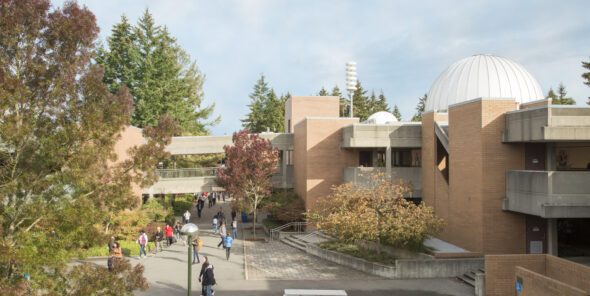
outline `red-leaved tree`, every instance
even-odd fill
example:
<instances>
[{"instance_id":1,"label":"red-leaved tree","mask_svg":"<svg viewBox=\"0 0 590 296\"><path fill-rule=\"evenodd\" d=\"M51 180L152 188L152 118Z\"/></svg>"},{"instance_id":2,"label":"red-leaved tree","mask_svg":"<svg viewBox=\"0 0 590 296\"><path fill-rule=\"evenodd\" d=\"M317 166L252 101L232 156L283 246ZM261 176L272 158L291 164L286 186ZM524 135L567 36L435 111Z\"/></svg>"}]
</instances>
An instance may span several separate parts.
<instances>
[{"instance_id":1,"label":"red-leaved tree","mask_svg":"<svg viewBox=\"0 0 590 296\"><path fill-rule=\"evenodd\" d=\"M233 195L236 199L240 206L249 212L254 214L254 226L256 221L257 208L261 200L268 196L271 192L272 187L271 176L278 162L278 150L273 148L269 140L262 139L258 134L253 134L246 130L242 130L233 134L232 138L233 146L224 145L224 149L226 157L225 167L218 169L218 183L225 188L227 192Z\"/></svg>"}]
</instances>

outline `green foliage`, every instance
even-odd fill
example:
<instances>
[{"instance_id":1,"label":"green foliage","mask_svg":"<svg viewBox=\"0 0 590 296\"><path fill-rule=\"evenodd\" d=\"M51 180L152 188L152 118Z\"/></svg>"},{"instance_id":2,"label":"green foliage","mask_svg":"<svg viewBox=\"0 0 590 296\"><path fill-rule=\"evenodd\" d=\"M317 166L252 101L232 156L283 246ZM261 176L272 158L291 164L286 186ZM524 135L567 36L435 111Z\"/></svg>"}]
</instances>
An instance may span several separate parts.
<instances>
[{"instance_id":1,"label":"green foliage","mask_svg":"<svg viewBox=\"0 0 590 296\"><path fill-rule=\"evenodd\" d=\"M285 102L290 98L290 94L282 95L278 97L272 88L269 88L268 84L265 80L265 77L262 73L260 78L254 86L253 91L249 96L251 101L249 105L250 113L248 113L246 119L241 120L243 126L251 132L258 133L266 131L268 129L273 132L285 132L285 120L284 116L285 110Z\"/></svg>"},{"instance_id":2,"label":"green foliage","mask_svg":"<svg viewBox=\"0 0 590 296\"><path fill-rule=\"evenodd\" d=\"M268 211L279 223L286 223L298 221L302 221L305 210L305 204L302 198L294 192L290 191L284 192L276 192L264 200L264 204L259 205L264 209Z\"/></svg>"},{"instance_id":3,"label":"green foliage","mask_svg":"<svg viewBox=\"0 0 590 296\"><path fill-rule=\"evenodd\" d=\"M319 92L318 91L318 96L330 96L330 95L326 89L323 86Z\"/></svg>"},{"instance_id":4,"label":"green foliage","mask_svg":"<svg viewBox=\"0 0 590 296\"><path fill-rule=\"evenodd\" d=\"M339 86L334 86L330 95L332 96L336 96L340 98L340 117L348 117L350 109L349 100L345 98L338 87Z\"/></svg>"},{"instance_id":5,"label":"green foliage","mask_svg":"<svg viewBox=\"0 0 590 296\"><path fill-rule=\"evenodd\" d=\"M164 164L165 168L191 168L214 167L219 167L222 161L225 157L225 153L219 153L217 154L191 155L174 156L170 159L167 160Z\"/></svg>"},{"instance_id":6,"label":"green foliage","mask_svg":"<svg viewBox=\"0 0 590 296\"><path fill-rule=\"evenodd\" d=\"M82 259L89 257L104 256L108 256L109 252L108 247L106 243L98 245L85 250L81 250L77 256ZM120 240L117 241L120 245L124 256L139 256L140 247L136 240ZM149 241L146 249L147 253L155 248L155 244L153 241Z\"/></svg>"},{"instance_id":7,"label":"green foliage","mask_svg":"<svg viewBox=\"0 0 590 296\"><path fill-rule=\"evenodd\" d=\"M399 122L400 120L401 122L402 118L401 114L397 105L394 105L394 108L392 113L396 118Z\"/></svg>"},{"instance_id":8,"label":"green foliage","mask_svg":"<svg viewBox=\"0 0 590 296\"><path fill-rule=\"evenodd\" d=\"M269 217L265 218L267 219L263 219L262 223L263 223L268 230L269 230L273 229L282 225L281 222Z\"/></svg>"},{"instance_id":9,"label":"green foliage","mask_svg":"<svg viewBox=\"0 0 590 296\"><path fill-rule=\"evenodd\" d=\"M588 86L590 86L590 71L588 72L586 72L581 75L584 80L585 80L584 83L585 84ZM582 67L586 69L586 70L590 70L590 62L586 62L582 61ZM590 105L590 97L588 97L588 100L587 104Z\"/></svg>"},{"instance_id":10,"label":"green foliage","mask_svg":"<svg viewBox=\"0 0 590 296\"><path fill-rule=\"evenodd\" d=\"M138 236L143 227L148 224L150 220L145 212L141 210L136 210L132 211L126 211L119 214L113 219L113 234L120 239L125 240L135 240Z\"/></svg>"},{"instance_id":11,"label":"green foliage","mask_svg":"<svg viewBox=\"0 0 590 296\"><path fill-rule=\"evenodd\" d=\"M390 112L386 97L382 90L377 98L376 94L373 90L370 96L366 95L367 91L362 88L360 82L357 82L357 89L353 95L354 107L353 111L355 116L360 118L360 121L364 121L371 115L377 112L382 111ZM340 117L348 117L350 113L350 101L344 97L337 86L334 87L330 95L340 97ZM323 87L317 95L328 95L327 91Z\"/></svg>"},{"instance_id":12,"label":"green foliage","mask_svg":"<svg viewBox=\"0 0 590 296\"><path fill-rule=\"evenodd\" d=\"M552 100L551 104L556 105L574 105L577 103L570 97L566 97L567 93L563 84L564 83L560 83L558 87L558 94L555 94L555 93L551 87L546 98L547 99L552 99Z\"/></svg>"},{"instance_id":13,"label":"green foliage","mask_svg":"<svg viewBox=\"0 0 590 296\"><path fill-rule=\"evenodd\" d=\"M425 106L428 95L426 94L424 94L424 96L420 98L419 99L416 109L416 113L415 114L412 118L411 121L416 122L420 122L422 119L422 114L423 114L425 110Z\"/></svg>"},{"instance_id":14,"label":"green foliage","mask_svg":"<svg viewBox=\"0 0 590 296\"><path fill-rule=\"evenodd\" d=\"M193 197L191 196L189 197L177 197L174 203L174 207L173 208L175 217L176 216L182 216L188 209L189 211L192 206L192 201Z\"/></svg>"},{"instance_id":15,"label":"green foliage","mask_svg":"<svg viewBox=\"0 0 590 296\"><path fill-rule=\"evenodd\" d=\"M369 98L367 95L367 90L364 90L362 86L360 81L357 81L356 88L353 94L353 117L358 117L361 122L366 120L371 114L372 110L370 105Z\"/></svg>"},{"instance_id":16,"label":"green foliage","mask_svg":"<svg viewBox=\"0 0 590 296\"><path fill-rule=\"evenodd\" d=\"M173 213L168 207L168 209L160 202L156 198L152 198L146 203L142 206L142 211L147 217L150 221L161 222L165 222L167 217Z\"/></svg>"},{"instance_id":17,"label":"green foliage","mask_svg":"<svg viewBox=\"0 0 590 296\"><path fill-rule=\"evenodd\" d=\"M324 249L338 252L350 255L359 258L372 262L395 266L396 257L385 253L378 254L378 253L372 250L364 249L353 243L348 242L336 241L330 241L319 244L319 246Z\"/></svg>"},{"instance_id":18,"label":"green foliage","mask_svg":"<svg viewBox=\"0 0 590 296\"><path fill-rule=\"evenodd\" d=\"M167 29L156 25L152 16L146 8L145 14L139 19L137 26L131 26L123 15L120 23L113 26L112 35L107 38L107 48L102 47L98 49L97 63L105 68L105 75L103 79L112 93L116 93L122 86L126 86L133 96L135 109L132 119L132 124L138 127L156 124L161 116L166 113L179 122L181 135L203 135L208 134L207 127L219 122L219 117L206 123L213 113L214 105L202 107L204 76L190 57L177 43L176 39L170 35Z\"/></svg>"},{"instance_id":19,"label":"green foliage","mask_svg":"<svg viewBox=\"0 0 590 296\"><path fill-rule=\"evenodd\" d=\"M88 263L75 266L66 272L64 269L62 276L67 280L67 285L56 287L55 292L59 295L69 295L73 296L92 295L133 295L133 291L139 289L143 291L148 290L148 285L147 281L143 276L144 267L140 263L132 267L128 260L124 259L115 262L112 272L108 269Z\"/></svg>"}]
</instances>

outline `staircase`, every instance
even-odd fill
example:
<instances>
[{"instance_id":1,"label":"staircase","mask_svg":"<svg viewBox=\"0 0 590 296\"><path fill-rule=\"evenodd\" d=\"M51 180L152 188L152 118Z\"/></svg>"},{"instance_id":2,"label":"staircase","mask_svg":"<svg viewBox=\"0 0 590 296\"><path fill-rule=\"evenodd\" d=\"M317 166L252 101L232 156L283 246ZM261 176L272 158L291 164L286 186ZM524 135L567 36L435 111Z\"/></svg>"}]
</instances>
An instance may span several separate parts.
<instances>
[{"instance_id":1,"label":"staircase","mask_svg":"<svg viewBox=\"0 0 590 296\"><path fill-rule=\"evenodd\" d=\"M301 233L297 234L283 235L280 241L285 244L297 249L304 251L306 250L306 245L310 243L318 244L329 240L334 239L326 234L320 231L313 231L313 232L302 234Z\"/></svg>"},{"instance_id":2,"label":"staircase","mask_svg":"<svg viewBox=\"0 0 590 296\"><path fill-rule=\"evenodd\" d=\"M475 287L475 283L476 273L485 273L485 270L480 268L480 269L475 270L471 270L463 274L464 275L457 276L457 280L458 279L469 285L473 287Z\"/></svg>"}]
</instances>

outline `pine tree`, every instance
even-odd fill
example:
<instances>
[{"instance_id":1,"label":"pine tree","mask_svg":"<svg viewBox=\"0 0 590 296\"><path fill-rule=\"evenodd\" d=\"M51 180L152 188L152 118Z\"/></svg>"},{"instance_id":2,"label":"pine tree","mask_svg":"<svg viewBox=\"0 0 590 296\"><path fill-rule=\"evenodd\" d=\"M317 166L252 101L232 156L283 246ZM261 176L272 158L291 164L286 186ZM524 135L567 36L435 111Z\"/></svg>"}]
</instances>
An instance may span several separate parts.
<instances>
[{"instance_id":1,"label":"pine tree","mask_svg":"<svg viewBox=\"0 0 590 296\"><path fill-rule=\"evenodd\" d=\"M327 90L326 91L324 87L323 86L319 92L318 91L318 96L328 96L330 95Z\"/></svg>"},{"instance_id":2,"label":"pine tree","mask_svg":"<svg viewBox=\"0 0 590 296\"><path fill-rule=\"evenodd\" d=\"M397 120L401 122L402 121L402 117L398 107L397 105L394 105L394 108L392 113L397 119Z\"/></svg>"},{"instance_id":3,"label":"pine tree","mask_svg":"<svg viewBox=\"0 0 590 296\"><path fill-rule=\"evenodd\" d=\"M173 118L178 121L181 128L180 134L187 135L199 135L208 134L207 128L219 122L219 117L207 122L214 110L214 104L202 107L204 76L190 57L177 43L176 39L170 35L167 29L156 25L152 16L146 8L145 14L139 19L137 26L130 26L127 20L123 15L120 23L113 27L112 36L107 39L108 49L100 48L98 52L97 63L105 68L105 76L103 80L111 92L116 93L123 84L128 88L134 99L135 112L132 116L132 124L138 127L143 127L149 125L156 125L160 117L164 114L168 114Z\"/></svg>"},{"instance_id":4,"label":"pine tree","mask_svg":"<svg viewBox=\"0 0 590 296\"><path fill-rule=\"evenodd\" d=\"M416 109L416 114L412 117L411 121L416 122L418 122L422 120L422 114L424 113L425 109L425 105L428 95L426 94L424 94L424 96L420 98L419 99Z\"/></svg>"},{"instance_id":5,"label":"pine tree","mask_svg":"<svg viewBox=\"0 0 590 296\"><path fill-rule=\"evenodd\" d=\"M382 111L381 110L377 110L377 98L374 91L371 91L371 95L369 97L367 106L367 110L369 114L369 116L373 114L378 111Z\"/></svg>"},{"instance_id":6,"label":"pine tree","mask_svg":"<svg viewBox=\"0 0 590 296\"><path fill-rule=\"evenodd\" d=\"M381 90L377 100L376 108L375 109L374 108L375 112L380 111L385 111L390 112L389 106L388 106L386 97L384 95L383 91Z\"/></svg>"},{"instance_id":7,"label":"pine tree","mask_svg":"<svg viewBox=\"0 0 590 296\"><path fill-rule=\"evenodd\" d=\"M357 80L356 89L353 95L353 117L358 117L361 122L366 120L371 114L369 103L369 99L367 95L367 91L363 89L361 83Z\"/></svg>"},{"instance_id":8,"label":"pine tree","mask_svg":"<svg viewBox=\"0 0 590 296\"><path fill-rule=\"evenodd\" d=\"M584 80L585 80L584 83L585 84L589 86L590 86L590 72L586 72L581 75ZM590 70L590 62L586 62L582 61L582 67L586 69ZM587 104L590 105L590 97L588 97L588 101Z\"/></svg>"},{"instance_id":9,"label":"pine tree","mask_svg":"<svg viewBox=\"0 0 590 296\"><path fill-rule=\"evenodd\" d=\"M348 117L350 108L349 104L349 100L345 98L338 87L339 86L334 86L331 93L332 96L336 96L340 98L340 117Z\"/></svg>"},{"instance_id":10,"label":"pine tree","mask_svg":"<svg viewBox=\"0 0 590 296\"><path fill-rule=\"evenodd\" d=\"M251 101L249 105L250 113L246 114L246 119L241 120L242 122L242 126L249 130L251 132L256 133L261 132L266 130L265 123L264 115L265 107L265 103L270 94L270 90L263 74L262 73L260 78L254 86L253 91L249 96Z\"/></svg>"},{"instance_id":11,"label":"pine tree","mask_svg":"<svg viewBox=\"0 0 590 296\"><path fill-rule=\"evenodd\" d=\"M264 106L264 128L265 132L267 127L271 132L284 132L284 103L281 98L277 97L273 89L271 89L265 101Z\"/></svg>"},{"instance_id":12,"label":"pine tree","mask_svg":"<svg viewBox=\"0 0 590 296\"><path fill-rule=\"evenodd\" d=\"M567 93L567 92L563 83L560 83L558 87L558 92L559 93L555 94L551 87L546 98L551 98L552 100L552 104L557 105L573 105L577 102L570 97L566 97Z\"/></svg>"}]
</instances>

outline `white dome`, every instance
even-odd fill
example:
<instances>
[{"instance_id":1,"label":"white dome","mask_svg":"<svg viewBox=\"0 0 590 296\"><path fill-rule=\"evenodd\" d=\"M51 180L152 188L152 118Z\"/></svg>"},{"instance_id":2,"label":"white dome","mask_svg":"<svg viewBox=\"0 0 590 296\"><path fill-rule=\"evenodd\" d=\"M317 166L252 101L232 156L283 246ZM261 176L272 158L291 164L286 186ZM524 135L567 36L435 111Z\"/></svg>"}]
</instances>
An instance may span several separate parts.
<instances>
[{"instance_id":1,"label":"white dome","mask_svg":"<svg viewBox=\"0 0 590 296\"><path fill-rule=\"evenodd\" d=\"M380 111L375 113L368 117L368 119L363 123L372 124L386 124L391 122L395 122L399 121L397 119L392 113L384 111Z\"/></svg>"},{"instance_id":2,"label":"white dome","mask_svg":"<svg viewBox=\"0 0 590 296\"><path fill-rule=\"evenodd\" d=\"M509 59L486 54L479 54L461 60L452 65L441 74L434 83L429 92L425 108L426 112L435 110L440 111L446 111L450 105L478 98L514 98L520 104L545 98L535 78L521 65Z\"/></svg>"}]
</instances>

